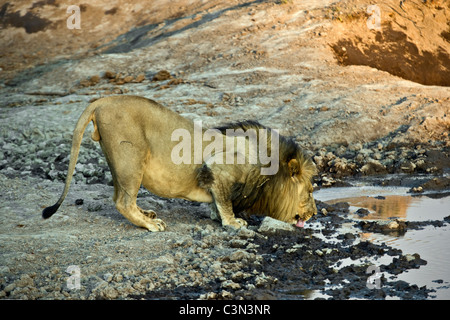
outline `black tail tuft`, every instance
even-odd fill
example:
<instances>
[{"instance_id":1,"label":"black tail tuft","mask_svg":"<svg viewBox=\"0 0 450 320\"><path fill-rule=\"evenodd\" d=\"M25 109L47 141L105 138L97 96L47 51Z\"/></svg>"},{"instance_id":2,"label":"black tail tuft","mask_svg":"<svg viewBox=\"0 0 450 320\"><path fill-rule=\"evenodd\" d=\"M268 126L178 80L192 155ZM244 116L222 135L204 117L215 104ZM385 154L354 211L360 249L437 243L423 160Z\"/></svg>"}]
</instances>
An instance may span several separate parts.
<instances>
[{"instance_id":1,"label":"black tail tuft","mask_svg":"<svg viewBox=\"0 0 450 320\"><path fill-rule=\"evenodd\" d=\"M42 217L45 219L49 218L59 209L60 205L61 204L56 203L55 205L45 208L42 213Z\"/></svg>"}]
</instances>

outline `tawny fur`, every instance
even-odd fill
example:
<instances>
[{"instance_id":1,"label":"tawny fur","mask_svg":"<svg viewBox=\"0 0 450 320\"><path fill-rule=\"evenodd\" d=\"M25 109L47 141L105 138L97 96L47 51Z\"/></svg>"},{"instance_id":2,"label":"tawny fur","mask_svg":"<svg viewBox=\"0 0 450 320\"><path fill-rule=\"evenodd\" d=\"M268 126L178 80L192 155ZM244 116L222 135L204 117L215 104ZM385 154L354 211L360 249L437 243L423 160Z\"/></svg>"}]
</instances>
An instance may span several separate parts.
<instances>
[{"instance_id":1,"label":"tawny fur","mask_svg":"<svg viewBox=\"0 0 450 320\"><path fill-rule=\"evenodd\" d=\"M313 163L306 157L292 140L280 136L280 144L279 171L273 176L265 176L260 174L261 164L220 164L204 162L196 165L193 156L189 164L175 164L171 159L171 152L178 142L170 139L175 129L184 129L194 135L194 123L172 111L149 99L133 96L112 96L97 100L89 105L81 115L74 130L69 166L64 189L58 201L54 205L44 209L43 217L48 218L58 210L68 192L78 155L84 131L91 121L94 126L93 139L99 142L110 168L114 185L113 199L119 212L134 224L152 231L164 231L167 225L152 211L139 208L135 202L141 185L156 195L168 198L179 198L195 201L213 203L224 226L241 227L246 225L245 220L235 217L235 212L244 211L260 214L265 214L290 223L309 219L316 211L310 180L316 170ZM266 128L255 122L243 122L218 129L234 128Z\"/></svg>"}]
</instances>

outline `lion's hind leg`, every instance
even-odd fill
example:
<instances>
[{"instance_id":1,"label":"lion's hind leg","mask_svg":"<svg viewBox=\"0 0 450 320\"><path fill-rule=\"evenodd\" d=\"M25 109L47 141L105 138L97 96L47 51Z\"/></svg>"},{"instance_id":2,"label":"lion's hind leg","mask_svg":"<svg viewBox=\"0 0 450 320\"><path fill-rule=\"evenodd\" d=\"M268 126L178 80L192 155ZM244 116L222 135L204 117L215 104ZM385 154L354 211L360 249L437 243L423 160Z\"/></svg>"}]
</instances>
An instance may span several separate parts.
<instances>
[{"instance_id":1,"label":"lion's hind leg","mask_svg":"<svg viewBox=\"0 0 450 320\"><path fill-rule=\"evenodd\" d=\"M117 210L126 218L132 223L138 226L145 228L150 231L164 231L166 228L166 224L162 220L153 218L157 215L152 211L145 211L139 208L136 203L136 198L137 192L134 194L130 194L128 188L127 190L119 189L117 194L116 205Z\"/></svg>"},{"instance_id":2,"label":"lion's hind leg","mask_svg":"<svg viewBox=\"0 0 450 320\"><path fill-rule=\"evenodd\" d=\"M139 172L130 170L128 173L125 171L116 172L115 198L116 197L115 203L117 210L132 223L136 225L147 229L150 231L164 231L166 228L166 224L161 220L156 218L155 212L148 210L144 210L137 206L136 202L138 193L142 180L142 176Z\"/></svg>"},{"instance_id":3,"label":"lion's hind leg","mask_svg":"<svg viewBox=\"0 0 450 320\"><path fill-rule=\"evenodd\" d=\"M115 144L108 143L111 139L102 143L102 147L106 156L112 174L114 186L114 194L113 199L117 209L124 217L137 226L142 227L150 231L164 231L167 225L161 220L156 218L155 212L148 210L143 210L136 205L137 195L141 185L145 161L145 149L136 147L130 143L120 143L118 147L116 146L114 152L111 151Z\"/></svg>"}]
</instances>

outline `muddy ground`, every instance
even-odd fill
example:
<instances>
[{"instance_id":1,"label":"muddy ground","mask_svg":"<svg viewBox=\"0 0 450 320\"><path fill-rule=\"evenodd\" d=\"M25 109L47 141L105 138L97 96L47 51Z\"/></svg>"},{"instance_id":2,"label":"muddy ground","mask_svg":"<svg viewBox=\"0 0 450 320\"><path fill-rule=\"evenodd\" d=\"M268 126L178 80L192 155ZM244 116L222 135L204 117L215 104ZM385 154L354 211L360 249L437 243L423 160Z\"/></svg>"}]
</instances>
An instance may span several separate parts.
<instances>
[{"instance_id":1,"label":"muddy ground","mask_svg":"<svg viewBox=\"0 0 450 320\"><path fill-rule=\"evenodd\" d=\"M143 207L154 209L169 227L165 233L150 233L133 226L115 210L112 200L111 176L98 145L85 136L70 193L57 215L48 220L41 220L41 208L53 204L61 193L68 162L71 134L78 116L91 100L114 94L135 94L154 99L182 115L210 126L235 120L255 119L292 137L310 154L320 171L314 182L317 188L348 185L348 178L378 177L379 184L408 186L415 193L431 190L448 191L450 108L449 83L449 4L445 1L413 2L379 1L380 29L369 29L367 22L376 17L367 12L366 1L172 1L169 5L163 0L150 2L100 1L80 2L81 29L67 29L67 6L61 1L28 1L1 4L1 51L0 166L0 298L5 299L306 299L324 298L339 299L426 299L432 297L432 289L396 279L399 274L428 263L414 252L402 252L385 244L375 244L359 238L359 231L383 232L383 227L362 224L348 218L348 203L330 205L317 201L319 214L303 229L252 216L248 229L226 230L210 219L208 205L160 198L142 190L138 199ZM380 267L379 288L369 289L367 269L377 260ZM450 222L446 220L397 225L403 232L428 225L445 226ZM393 178L392 173L422 177L418 180ZM79 286L70 286L79 273ZM341 266L347 257L355 264ZM353 229L341 231L350 224Z\"/></svg>"}]
</instances>

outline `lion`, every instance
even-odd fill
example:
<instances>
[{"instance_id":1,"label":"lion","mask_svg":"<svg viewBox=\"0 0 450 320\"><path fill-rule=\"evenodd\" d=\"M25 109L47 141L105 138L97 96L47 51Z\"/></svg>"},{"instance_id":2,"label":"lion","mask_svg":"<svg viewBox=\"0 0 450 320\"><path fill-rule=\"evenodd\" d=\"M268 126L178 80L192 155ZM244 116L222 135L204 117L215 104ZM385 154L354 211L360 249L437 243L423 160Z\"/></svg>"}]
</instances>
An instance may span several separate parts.
<instances>
[{"instance_id":1,"label":"lion","mask_svg":"<svg viewBox=\"0 0 450 320\"><path fill-rule=\"evenodd\" d=\"M234 215L243 212L269 216L302 227L307 220L317 213L311 180L316 172L316 168L312 161L303 153L294 141L280 135L277 162L278 169L275 174L267 175L261 174L261 169L268 166L260 161L254 163L228 164L217 161L220 151L200 162L195 160L192 154L192 161L174 164L173 151L177 144L172 137L173 132L180 129L195 135L194 123L154 101L146 98L135 96L110 96L96 100L87 107L81 115L74 129L68 170L63 191L59 199L55 204L44 209L42 215L44 219L51 217L59 208L67 195L77 160L84 132L88 124L92 121L94 128L91 138L99 143L109 166L112 176L114 188L113 200L118 211L133 224L151 231L163 231L167 228L165 222L157 217L154 211L141 209L136 203L138 191L142 186L154 194L166 198L178 198L211 204L211 218L220 218L223 226L238 228L247 226L247 221ZM254 121L247 121L216 128L222 134L228 129L255 129L272 130ZM267 144L270 150L272 136L267 135Z\"/></svg>"}]
</instances>

